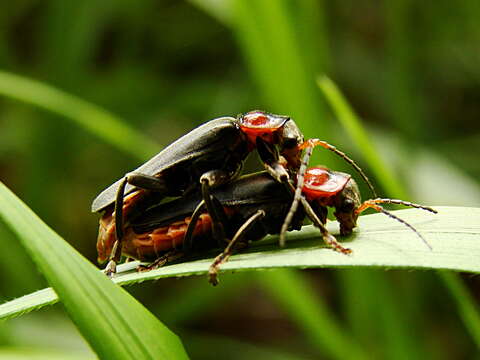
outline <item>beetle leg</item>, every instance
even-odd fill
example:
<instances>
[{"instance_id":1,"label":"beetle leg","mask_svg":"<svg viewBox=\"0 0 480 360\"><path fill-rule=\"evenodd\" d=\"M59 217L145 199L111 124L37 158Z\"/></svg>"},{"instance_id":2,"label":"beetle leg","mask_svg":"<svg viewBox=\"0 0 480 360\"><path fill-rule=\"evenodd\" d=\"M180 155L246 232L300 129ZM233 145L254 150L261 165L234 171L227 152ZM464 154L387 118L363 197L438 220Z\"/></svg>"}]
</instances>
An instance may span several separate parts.
<instances>
[{"instance_id":1,"label":"beetle leg","mask_svg":"<svg viewBox=\"0 0 480 360\"><path fill-rule=\"evenodd\" d=\"M319 228L322 235L324 241L327 245L335 250L344 254L351 254L352 250L344 247L336 240L334 236L330 234L315 212L313 210L307 200L301 195L300 200L308 216L315 226Z\"/></svg>"},{"instance_id":2,"label":"beetle leg","mask_svg":"<svg viewBox=\"0 0 480 360\"><path fill-rule=\"evenodd\" d=\"M262 161L266 163L272 163L278 161L279 157L279 155L278 151L275 146L269 143L264 140L259 136L257 137L256 138L256 145L257 151Z\"/></svg>"},{"instance_id":3,"label":"beetle leg","mask_svg":"<svg viewBox=\"0 0 480 360\"><path fill-rule=\"evenodd\" d=\"M137 271L140 272L148 271L156 269L163 266L167 263L171 261L173 261L180 258L184 256L184 253L177 250L172 250L159 257L153 262L151 264L145 265L140 265L137 267Z\"/></svg>"},{"instance_id":4,"label":"beetle leg","mask_svg":"<svg viewBox=\"0 0 480 360\"><path fill-rule=\"evenodd\" d=\"M119 187L116 195L115 208L114 210L115 214L115 226L116 242L120 242L124 235L123 230L123 203L124 193L127 182L127 178L124 178ZM120 257L119 254L115 254L119 249L121 253L121 247L116 243L114 247L116 251L112 251L111 256L111 260L119 261ZM116 244L116 249L115 247Z\"/></svg>"},{"instance_id":5,"label":"beetle leg","mask_svg":"<svg viewBox=\"0 0 480 360\"><path fill-rule=\"evenodd\" d=\"M215 258L212 264L210 265L208 274L210 283L215 286L218 284L218 272L220 265L226 262L233 252L234 246L255 223L265 217L265 210L259 210L249 218L244 223L238 230L223 252Z\"/></svg>"},{"instance_id":6,"label":"beetle leg","mask_svg":"<svg viewBox=\"0 0 480 360\"><path fill-rule=\"evenodd\" d=\"M218 220L220 224L222 224L224 228L228 227L229 221L229 220L226 213L224 208L220 201L219 202L218 198L213 195L212 196L212 201L214 206L217 211ZM222 242L222 247L225 246L225 242ZM221 239L224 240L228 240L225 238Z\"/></svg>"},{"instance_id":7,"label":"beetle leg","mask_svg":"<svg viewBox=\"0 0 480 360\"><path fill-rule=\"evenodd\" d=\"M302 159L299 171L297 177L297 185L294 191L294 197L290 208L285 219L280 232L279 241L280 246L283 247L285 246L286 238L285 240L286 233L292 220L294 215L297 210L300 199L302 195L302 191L304 182L304 177L313 148L309 147L306 151L304 156ZM293 188L293 187L289 182L288 184Z\"/></svg>"},{"instance_id":8,"label":"beetle leg","mask_svg":"<svg viewBox=\"0 0 480 360\"><path fill-rule=\"evenodd\" d=\"M120 184L116 195L115 206L115 235L116 239L112 249L108 263L104 270L105 274L109 277L116 273L116 263L120 260L121 256L121 252L122 246L121 242L123 238L123 201L124 193L127 182L127 178L125 177Z\"/></svg>"},{"instance_id":9,"label":"beetle leg","mask_svg":"<svg viewBox=\"0 0 480 360\"><path fill-rule=\"evenodd\" d=\"M205 207L212 218L212 234L218 244L222 247L224 246L225 234L224 226L229 223L222 205L216 197L210 194L210 188L214 186L218 186L224 183L230 179L236 176L236 172L230 173L220 170L212 170L202 175L200 179L202 186L202 193L203 199L197 206L193 213L189 224L185 233L183 244L183 249L186 253L192 248L193 234L198 219Z\"/></svg>"},{"instance_id":10,"label":"beetle leg","mask_svg":"<svg viewBox=\"0 0 480 360\"><path fill-rule=\"evenodd\" d=\"M271 164L264 163L265 168L269 174L271 176L277 181L281 183L286 184L289 182L289 175L287 171L283 165L277 162L275 162Z\"/></svg>"},{"instance_id":11,"label":"beetle leg","mask_svg":"<svg viewBox=\"0 0 480 360\"><path fill-rule=\"evenodd\" d=\"M162 177L157 177L140 173L131 172L131 173L126 174L125 178L129 184L142 189L149 190L156 192L166 192L168 189L165 181Z\"/></svg>"},{"instance_id":12,"label":"beetle leg","mask_svg":"<svg viewBox=\"0 0 480 360\"><path fill-rule=\"evenodd\" d=\"M256 145L258 153L266 169L271 176L277 181L281 183L287 183L289 179L289 175L285 167L281 164L278 152L276 148L270 144L264 141L261 137L257 137L256 141Z\"/></svg>"},{"instance_id":13,"label":"beetle leg","mask_svg":"<svg viewBox=\"0 0 480 360\"><path fill-rule=\"evenodd\" d=\"M128 173L121 182L117 191L115 203L115 232L116 240L110 255L110 260L105 269L105 273L110 276L116 272L116 263L120 261L122 249L122 242L124 234L123 229L124 218L123 213L124 194L127 183L139 188L156 192L163 192L167 191L167 187L165 181L161 178L156 177L139 173Z\"/></svg>"},{"instance_id":14,"label":"beetle leg","mask_svg":"<svg viewBox=\"0 0 480 360\"><path fill-rule=\"evenodd\" d=\"M221 184L228 178L230 178L226 172L219 170L214 170L204 173L200 178L202 195L207 210L212 220L212 234L214 238L222 248L226 237L224 227L226 216L220 202L213 197L210 192L210 188Z\"/></svg>"},{"instance_id":15,"label":"beetle leg","mask_svg":"<svg viewBox=\"0 0 480 360\"><path fill-rule=\"evenodd\" d=\"M205 202L203 199L197 206L194 211L192 215L189 223L186 230L183 242L183 250L184 252L188 252L190 251L192 247L193 233L195 229L196 224L205 207Z\"/></svg>"},{"instance_id":16,"label":"beetle leg","mask_svg":"<svg viewBox=\"0 0 480 360\"><path fill-rule=\"evenodd\" d=\"M116 261L112 260L110 260L107 265L103 271L110 279L116 272ZM114 243L117 244L117 243L118 242ZM115 246L114 247L115 249Z\"/></svg>"}]
</instances>

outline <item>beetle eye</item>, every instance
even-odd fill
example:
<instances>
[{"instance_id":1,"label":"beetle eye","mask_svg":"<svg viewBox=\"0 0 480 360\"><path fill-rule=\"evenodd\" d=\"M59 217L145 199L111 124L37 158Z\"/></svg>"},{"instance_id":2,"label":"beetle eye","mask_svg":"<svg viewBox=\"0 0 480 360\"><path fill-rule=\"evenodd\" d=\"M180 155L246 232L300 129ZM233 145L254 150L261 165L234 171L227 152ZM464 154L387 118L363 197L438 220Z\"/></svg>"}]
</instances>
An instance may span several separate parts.
<instances>
[{"instance_id":1,"label":"beetle eye","mask_svg":"<svg viewBox=\"0 0 480 360\"><path fill-rule=\"evenodd\" d=\"M283 142L283 147L286 148L294 148L298 146L298 142L297 138L285 138Z\"/></svg>"},{"instance_id":2,"label":"beetle eye","mask_svg":"<svg viewBox=\"0 0 480 360\"><path fill-rule=\"evenodd\" d=\"M346 213L352 213L354 210L355 204L353 203L355 202L350 199L346 199L343 203L340 208L341 212Z\"/></svg>"},{"instance_id":3,"label":"beetle eye","mask_svg":"<svg viewBox=\"0 0 480 360\"><path fill-rule=\"evenodd\" d=\"M294 148L303 142L303 136L295 122L289 118L283 126L282 133L282 148Z\"/></svg>"}]
</instances>

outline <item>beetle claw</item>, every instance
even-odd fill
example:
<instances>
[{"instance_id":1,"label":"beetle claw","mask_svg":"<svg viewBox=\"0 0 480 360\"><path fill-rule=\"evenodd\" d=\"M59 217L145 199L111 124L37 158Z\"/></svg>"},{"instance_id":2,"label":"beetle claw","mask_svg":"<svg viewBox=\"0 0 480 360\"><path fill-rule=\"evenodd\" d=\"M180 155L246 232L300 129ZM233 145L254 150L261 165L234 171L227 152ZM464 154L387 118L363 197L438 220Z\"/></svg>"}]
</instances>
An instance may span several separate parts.
<instances>
[{"instance_id":1,"label":"beetle claw","mask_svg":"<svg viewBox=\"0 0 480 360\"><path fill-rule=\"evenodd\" d=\"M114 260L110 260L109 262L103 271L109 278L112 278L116 272L116 263Z\"/></svg>"},{"instance_id":2,"label":"beetle claw","mask_svg":"<svg viewBox=\"0 0 480 360\"><path fill-rule=\"evenodd\" d=\"M216 267L212 265L213 266L210 266L208 274L209 282L211 285L216 286L219 284L218 275L218 267Z\"/></svg>"}]
</instances>

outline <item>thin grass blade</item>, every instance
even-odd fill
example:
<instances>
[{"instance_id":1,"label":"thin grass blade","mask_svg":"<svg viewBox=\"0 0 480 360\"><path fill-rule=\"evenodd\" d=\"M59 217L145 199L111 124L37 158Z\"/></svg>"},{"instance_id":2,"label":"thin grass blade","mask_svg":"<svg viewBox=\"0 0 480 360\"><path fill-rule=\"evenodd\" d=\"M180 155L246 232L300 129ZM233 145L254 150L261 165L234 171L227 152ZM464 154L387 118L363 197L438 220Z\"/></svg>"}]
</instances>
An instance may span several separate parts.
<instances>
[{"instance_id":1,"label":"thin grass blade","mask_svg":"<svg viewBox=\"0 0 480 360\"><path fill-rule=\"evenodd\" d=\"M478 305L468 290L459 277L449 272L439 272L440 276L451 293L456 302L467 329L475 342L476 346L480 349L480 314L478 309Z\"/></svg>"},{"instance_id":2,"label":"thin grass blade","mask_svg":"<svg viewBox=\"0 0 480 360\"><path fill-rule=\"evenodd\" d=\"M0 94L9 98L27 103L60 115L75 123L98 138L112 145L124 153L135 156L143 160L158 152L159 147L149 138L139 133L111 113L97 106L68 93L38 81L3 71L0 71Z\"/></svg>"},{"instance_id":3,"label":"thin grass blade","mask_svg":"<svg viewBox=\"0 0 480 360\"><path fill-rule=\"evenodd\" d=\"M337 319L333 318L333 314L326 304L313 294L310 284L306 280L300 273L289 270L282 270L273 272L265 272L258 276L258 280L269 292L273 298L295 324L302 329L308 343L320 354L328 354L328 357L334 359L368 359L355 340L348 336L348 332L339 327ZM290 296L295 293L298 296Z\"/></svg>"},{"instance_id":4,"label":"thin grass blade","mask_svg":"<svg viewBox=\"0 0 480 360\"><path fill-rule=\"evenodd\" d=\"M385 163L369 138L367 133L361 122L342 94L338 87L327 76L322 76L317 79L317 83L341 124L348 134L351 140L357 147L371 168L376 177L382 185L392 197L407 198L403 185L394 177L393 172Z\"/></svg>"}]
</instances>

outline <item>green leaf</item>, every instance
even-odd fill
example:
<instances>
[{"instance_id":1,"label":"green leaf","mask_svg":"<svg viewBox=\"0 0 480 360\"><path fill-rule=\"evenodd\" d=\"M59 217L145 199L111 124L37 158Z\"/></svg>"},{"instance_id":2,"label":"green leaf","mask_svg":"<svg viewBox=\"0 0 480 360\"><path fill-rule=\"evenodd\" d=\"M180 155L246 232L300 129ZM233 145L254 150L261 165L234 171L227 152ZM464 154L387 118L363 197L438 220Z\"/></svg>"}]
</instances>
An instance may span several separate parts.
<instances>
[{"instance_id":1,"label":"green leaf","mask_svg":"<svg viewBox=\"0 0 480 360\"><path fill-rule=\"evenodd\" d=\"M435 269L462 271L480 274L480 208L448 207L438 207L439 214L433 214L414 209L399 210L393 213L411 224L426 238L434 250L429 250L416 234L403 225L381 214L376 214L361 216L359 220L359 226L352 235L346 238L337 237L347 246L353 250L353 255L347 256L325 248L319 237L318 230L311 226L305 226L301 231L289 233L286 249L278 249L277 236L270 236L255 245L248 251L233 256L221 268L223 272L283 268L310 268L317 267L346 268L357 267ZM118 274L113 281L120 284L129 284L175 276L205 275L213 259L209 258L170 265L152 271L139 273L134 270L139 262L132 262L120 266ZM20 314L58 301L53 290L45 289L0 305L0 319L14 317ZM332 221L327 228L334 234L338 232L338 223Z\"/></svg>"},{"instance_id":2,"label":"green leaf","mask_svg":"<svg viewBox=\"0 0 480 360\"><path fill-rule=\"evenodd\" d=\"M100 358L129 359L151 359L155 358L186 359L187 357L180 340L134 298L103 275L89 262L78 253L58 235L45 224L20 200L0 182L0 217L10 226L47 280L60 297L69 315Z\"/></svg>"}]
</instances>

